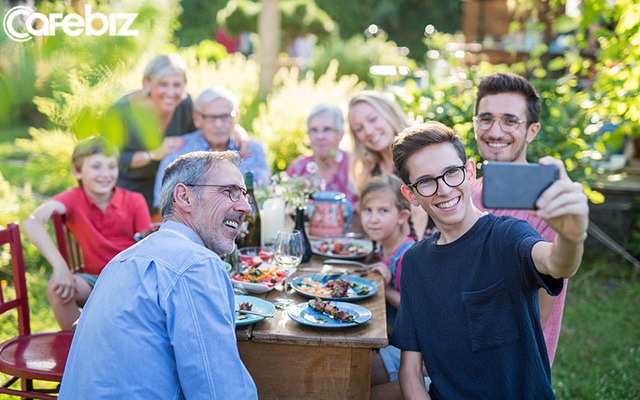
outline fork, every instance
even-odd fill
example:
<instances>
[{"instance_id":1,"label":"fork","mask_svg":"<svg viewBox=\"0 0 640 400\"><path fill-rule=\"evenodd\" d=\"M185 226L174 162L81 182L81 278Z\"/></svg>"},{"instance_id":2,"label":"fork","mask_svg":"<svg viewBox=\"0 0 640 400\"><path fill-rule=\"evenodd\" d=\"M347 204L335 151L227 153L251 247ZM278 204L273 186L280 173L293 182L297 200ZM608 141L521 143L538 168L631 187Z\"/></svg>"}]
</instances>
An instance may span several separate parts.
<instances>
[{"instance_id":1,"label":"fork","mask_svg":"<svg viewBox=\"0 0 640 400\"><path fill-rule=\"evenodd\" d=\"M370 269L373 265L368 265L361 262L351 260L331 259L327 259L323 261L324 264L345 265L355 265L366 269Z\"/></svg>"},{"instance_id":2,"label":"fork","mask_svg":"<svg viewBox=\"0 0 640 400\"><path fill-rule=\"evenodd\" d=\"M267 318L272 318L273 316L273 314L269 314L263 313L257 311L243 310L237 309L235 310L237 313L244 314L250 314L260 316Z\"/></svg>"}]
</instances>

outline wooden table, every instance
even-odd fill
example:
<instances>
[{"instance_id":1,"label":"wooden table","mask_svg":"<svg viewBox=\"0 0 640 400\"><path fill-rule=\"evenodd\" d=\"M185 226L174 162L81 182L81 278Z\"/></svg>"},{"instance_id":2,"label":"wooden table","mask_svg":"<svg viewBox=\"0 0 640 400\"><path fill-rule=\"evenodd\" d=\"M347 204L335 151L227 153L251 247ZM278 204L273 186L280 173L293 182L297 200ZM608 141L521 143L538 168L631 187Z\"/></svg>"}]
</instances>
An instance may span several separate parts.
<instances>
[{"instance_id":1,"label":"wooden table","mask_svg":"<svg viewBox=\"0 0 640 400\"><path fill-rule=\"evenodd\" d=\"M377 349L388 345L384 290L382 276L370 270L364 278L376 281L381 288L374 296L356 302L372 311L372 319L363 325L343 328L326 328L305 326L290 319L285 310L277 309L273 317L236 330L240 355L257 386L259 398L263 400L274 399L369 399L372 353ZM313 259L310 263L301 265L295 275L319 272L323 260ZM280 284L275 290L257 296L272 302L283 295ZM288 296L298 302L308 302L308 298L290 290ZM352 269L352 267L336 266L333 270Z\"/></svg>"}]
</instances>

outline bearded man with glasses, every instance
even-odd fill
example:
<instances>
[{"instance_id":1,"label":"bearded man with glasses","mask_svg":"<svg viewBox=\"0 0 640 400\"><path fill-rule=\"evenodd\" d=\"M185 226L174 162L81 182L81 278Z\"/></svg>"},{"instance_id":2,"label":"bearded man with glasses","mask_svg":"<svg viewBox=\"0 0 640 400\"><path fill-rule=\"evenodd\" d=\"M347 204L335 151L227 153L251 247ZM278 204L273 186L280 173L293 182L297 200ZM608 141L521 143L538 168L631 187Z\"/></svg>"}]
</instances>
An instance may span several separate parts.
<instances>
[{"instance_id":1,"label":"bearded man with glasses","mask_svg":"<svg viewBox=\"0 0 640 400\"><path fill-rule=\"evenodd\" d=\"M413 245L404 255L400 286L402 299L390 343L401 349L401 362L398 376L404 399L516 399L545 400L556 399L552 390L550 368L539 318L537 299L539 290L544 289L551 295L557 295L563 289L563 278L575 275L581 261L588 222L588 204L582 186L569 180L561 161L547 156L541 163L557 165L561 177L542 193L537 202L536 216L545 220L558 233L554 243L547 242L527 222L508 216L499 217L479 211L471 201L471 188L475 182L475 162L467 159L464 144L452 129L438 122L430 122L405 129L394 141L392 150L395 167L404 184L401 191L411 203L424 209L439 230L431 236ZM431 379L430 388L424 388L423 361Z\"/></svg>"},{"instance_id":2,"label":"bearded man with glasses","mask_svg":"<svg viewBox=\"0 0 640 400\"><path fill-rule=\"evenodd\" d=\"M474 129L478 150L483 159L489 162L495 161L515 163L527 163L527 145L532 142L539 132L541 127L540 121L541 101L533 86L523 77L510 73L497 73L484 78L478 87L478 93L475 105ZM558 342L561 326L568 281L565 280L562 292L556 297L549 296L543 289L539 292L540 321L542 325L549 362L552 367ZM480 210L489 212L499 216L508 215L528 221L546 241L553 242L557 234L543 219L531 214L526 210L500 209L484 209L482 202L483 181L480 177L471 189L473 202Z\"/></svg>"},{"instance_id":3,"label":"bearded man with glasses","mask_svg":"<svg viewBox=\"0 0 640 400\"><path fill-rule=\"evenodd\" d=\"M164 222L159 230L118 255L105 267L81 315L74 337L61 384L60 399L146 398L151 399L257 399L257 388L239 356L235 333L235 305L233 287L220 257L234 250L234 241L252 200L244 186L243 176L237 166L240 162L239 155L233 151L217 152L199 151L181 156L167 167L160 197L161 210Z\"/></svg>"},{"instance_id":4,"label":"bearded man with glasses","mask_svg":"<svg viewBox=\"0 0 640 400\"><path fill-rule=\"evenodd\" d=\"M206 150L219 151L232 150L240 152L240 143L236 143L234 137L239 136L246 139L247 134L237 122L239 117L239 101L233 92L221 86L214 86L203 91L194 102L194 122L198 130L182 136L185 144L177 151L166 155L160 163L154 186L154 206L159 207L159 198L165 167L180 156L189 152ZM265 153L261 144L252 139L248 139L250 144L249 155L241 160L239 168L243 174L249 171L253 172L255 185L268 184L270 179L270 169L266 161ZM234 135L234 130L241 130L241 135Z\"/></svg>"}]
</instances>

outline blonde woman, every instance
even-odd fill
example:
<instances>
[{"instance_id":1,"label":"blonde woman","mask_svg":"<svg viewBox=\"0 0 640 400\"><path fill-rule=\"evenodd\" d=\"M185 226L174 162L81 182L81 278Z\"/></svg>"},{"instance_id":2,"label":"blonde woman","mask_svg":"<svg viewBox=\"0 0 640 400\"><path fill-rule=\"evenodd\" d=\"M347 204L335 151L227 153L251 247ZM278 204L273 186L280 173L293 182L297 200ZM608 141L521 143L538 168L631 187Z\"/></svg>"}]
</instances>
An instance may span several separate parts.
<instances>
[{"instance_id":1,"label":"blonde woman","mask_svg":"<svg viewBox=\"0 0 640 400\"><path fill-rule=\"evenodd\" d=\"M361 191L372 177L387 173L395 173L391 149L394 138L402 131L410 125L403 111L392 96L376 91L362 91L354 96L349 103L348 121L354 145L353 159L350 170L351 179L355 183L357 190ZM423 237L428 219L426 213L418 207L412 207L412 217L419 240Z\"/></svg>"}]
</instances>

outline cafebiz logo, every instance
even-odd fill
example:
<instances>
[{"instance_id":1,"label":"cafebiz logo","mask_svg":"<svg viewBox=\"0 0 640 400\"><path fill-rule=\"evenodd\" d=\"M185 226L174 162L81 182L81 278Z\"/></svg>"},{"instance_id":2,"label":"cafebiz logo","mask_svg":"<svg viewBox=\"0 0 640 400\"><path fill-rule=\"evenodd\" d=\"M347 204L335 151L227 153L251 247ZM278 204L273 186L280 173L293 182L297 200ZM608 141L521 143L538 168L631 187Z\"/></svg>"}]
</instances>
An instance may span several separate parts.
<instances>
[{"instance_id":1,"label":"cafebiz logo","mask_svg":"<svg viewBox=\"0 0 640 400\"><path fill-rule=\"evenodd\" d=\"M64 33L69 36L79 36L84 32L85 36L98 36L108 33L109 36L138 36L139 31L130 28L138 13L111 13L107 15L100 13L92 13L90 5L85 5L85 17L75 13L64 15L60 13L51 13L47 15L37 12L26 6L17 6L10 9L4 16L3 25L4 31L10 39L19 42L25 42L37 36L56 36L57 28L61 28ZM94 28L93 23L98 19L103 25L99 28ZM122 20L120 29L116 24ZM17 30L16 25L19 25Z\"/></svg>"}]
</instances>

